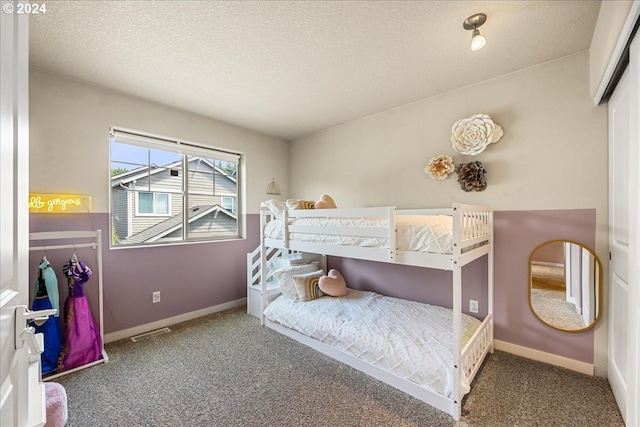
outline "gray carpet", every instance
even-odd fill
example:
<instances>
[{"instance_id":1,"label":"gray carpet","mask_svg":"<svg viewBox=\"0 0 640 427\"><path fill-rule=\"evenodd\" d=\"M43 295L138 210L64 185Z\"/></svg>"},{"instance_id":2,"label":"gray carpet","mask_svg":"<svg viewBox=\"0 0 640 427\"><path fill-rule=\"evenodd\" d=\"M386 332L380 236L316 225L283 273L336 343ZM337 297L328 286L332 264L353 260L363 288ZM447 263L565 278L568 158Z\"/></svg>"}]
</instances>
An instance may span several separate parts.
<instances>
[{"instance_id":1,"label":"gray carpet","mask_svg":"<svg viewBox=\"0 0 640 427\"><path fill-rule=\"evenodd\" d=\"M462 420L457 423L449 416L399 391L260 325L258 320L246 314L242 307L173 326L170 333L136 343L126 340L107 344L110 362L54 379L66 388L69 407L68 427L133 426L399 426L624 426L606 379L595 378L498 352L488 358L464 403Z\"/></svg>"},{"instance_id":2,"label":"gray carpet","mask_svg":"<svg viewBox=\"0 0 640 427\"><path fill-rule=\"evenodd\" d=\"M531 306L540 319L548 324L560 329L569 330L579 330L587 327L582 316L576 312L576 306L566 301L566 290L542 289L530 288L531 296Z\"/></svg>"}]
</instances>

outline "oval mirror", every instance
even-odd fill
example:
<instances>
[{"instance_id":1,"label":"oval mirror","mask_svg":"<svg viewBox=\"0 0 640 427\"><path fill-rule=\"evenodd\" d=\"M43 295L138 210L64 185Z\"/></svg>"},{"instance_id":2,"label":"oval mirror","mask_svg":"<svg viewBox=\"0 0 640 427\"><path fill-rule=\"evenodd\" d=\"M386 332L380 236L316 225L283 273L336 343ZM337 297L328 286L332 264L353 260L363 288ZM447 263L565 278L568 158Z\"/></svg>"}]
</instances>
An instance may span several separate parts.
<instances>
[{"instance_id":1,"label":"oval mirror","mask_svg":"<svg viewBox=\"0 0 640 427\"><path fill-rule=\"evenodd\" d=\"M529 295L530 306L536 317L549 326L562 331L571 332L579 332L592 328L600 318L602 293L602 271L600 262L594 252L577 242L557 240L544 243L537 247L532 253L529 260L529 276L530 280Z\"/></svg>"}]
</instances>

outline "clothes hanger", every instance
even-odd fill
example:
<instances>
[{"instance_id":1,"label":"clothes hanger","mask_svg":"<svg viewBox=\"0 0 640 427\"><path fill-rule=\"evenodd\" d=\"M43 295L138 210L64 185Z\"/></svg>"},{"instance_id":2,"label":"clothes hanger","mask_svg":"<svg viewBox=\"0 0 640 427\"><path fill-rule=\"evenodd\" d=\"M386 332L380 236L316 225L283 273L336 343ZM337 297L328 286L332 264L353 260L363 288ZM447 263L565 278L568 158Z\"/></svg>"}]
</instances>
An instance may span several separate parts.
<instances>
[{"instance_id":1,"label":"clothes hanger","mask_svg":"<svg viewBox=\"0 0 640 427\"><path fill-rule=\"evenodd\" d=\"M72 263L72 269L70 270L73 270L73 268L77 268L80 273L81 273L84 271L81 264L78 259L75 252L75 245L71 261Z\"/></svg>"}]
</instances>

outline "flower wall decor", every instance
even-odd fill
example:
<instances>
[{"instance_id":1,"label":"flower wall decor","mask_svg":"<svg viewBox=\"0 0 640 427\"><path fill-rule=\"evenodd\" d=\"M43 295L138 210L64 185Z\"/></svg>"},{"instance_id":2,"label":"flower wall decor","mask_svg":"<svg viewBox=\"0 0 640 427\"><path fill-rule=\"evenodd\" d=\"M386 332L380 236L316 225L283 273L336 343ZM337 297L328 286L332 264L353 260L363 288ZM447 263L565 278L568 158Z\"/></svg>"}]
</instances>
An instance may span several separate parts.
<instances>
[{"instance_id":1,"label":"flower wall decor","mask_svg":"<svg viewBox=\"0 0 640 427\"><path fill-rule=\"evenodd\" d=\"M458 176L458 182L463 190L466 192L475 191L482 191L486 189L487 185L486 179L485 177L486 171L480 161L474 161L472 162L460 164L456 169Z\"/></svg>"},{"instance_id":2,"label":"flower wall decor","mask_svg":"<svg viewBox=\"0 0 640 427\"><path fill-rule=\"evenodd\" d=\"M489 144L499 141L503 135L503 131L500 125L494 123L488 114L477 114L468 118L458 120L452 127L452 131L451 140L453 148L458 152L465 155L476 155L482 153Z\"/></svg>"},{"instance_id":3,"label":"flower wall decor","mask_svg":"<svg viewBox=\"0 0 640 427\"><path fill-rule=\"evenodd\" d=\"M425 168L425 172L433 179L443 180L447 178L450 173L454 172L455 166L451 157L446 155L442 155L431 158L428 164Z\"/></svg>"}]
</instances>

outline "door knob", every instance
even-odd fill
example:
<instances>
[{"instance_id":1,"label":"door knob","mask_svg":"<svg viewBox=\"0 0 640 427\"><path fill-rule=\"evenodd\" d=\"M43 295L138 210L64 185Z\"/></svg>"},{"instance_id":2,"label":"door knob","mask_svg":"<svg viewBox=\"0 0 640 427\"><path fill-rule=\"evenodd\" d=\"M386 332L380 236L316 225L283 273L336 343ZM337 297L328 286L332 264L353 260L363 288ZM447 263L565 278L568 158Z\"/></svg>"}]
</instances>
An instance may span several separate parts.
<instances>
[{"instance_id":1,"label":"door knob","mask_svg":"<svg viewBox=\"0 0 640 427\"><path fill-rule=\"evenodd\" d=\"M16 307L15 314L15 349L22 349L26 340L31 350L38 348L34 336L35 329L29 326L28 322L33 321L36 325L41 326L48 318L48 317L57 313L57 309L50 309L34 311L29 310L27 306L21 305Z\"/></svg>"},{"instance_id":2,"label":"door knob","mask_svg":"<svg viewBox=\"0 0 640 427\"><path fill-rule=\"evenodd\" d=\"M20 335L20 339L24 342L26 342L30 352L30 354L34 355L38 355L42 353L44 349L41 346L36 338L35 329L34 327L28 327L24 329Z\"/></svg>"}]
</instances>

